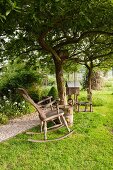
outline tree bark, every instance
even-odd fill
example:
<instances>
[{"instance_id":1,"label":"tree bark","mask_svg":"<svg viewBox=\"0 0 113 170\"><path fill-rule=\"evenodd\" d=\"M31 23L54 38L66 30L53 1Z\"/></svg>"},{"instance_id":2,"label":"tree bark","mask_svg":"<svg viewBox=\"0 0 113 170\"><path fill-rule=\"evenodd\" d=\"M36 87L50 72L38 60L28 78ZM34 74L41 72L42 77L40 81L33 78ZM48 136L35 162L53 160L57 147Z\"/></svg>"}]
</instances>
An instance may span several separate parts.
<instances>
[{"instance_id":1,"label":"tree bark","mask_svg":"<svg viewBox=\"0 0 113 170\"><path fill-rule=\"evenodd\" d=\"M92 82L91 81L93 69L93 64L91 61L90 66L86 65L87 69L88 69L88 73L87 86L87 99L90 101L92 101Z\"/></svg>"},{"instance_id":2,"label":"tree bark","mask_svg":"<svg viewBox=\"0 0 113 170\"><path fill-rule=\"evenodd\" d=\"M60 104L65 105L67 104L66 96L66 92L64 80L63 73L63 63L58 61L54 59L55 67L56 79L57 85L58 93L60 100Z\"/></svg>"},{"instance_id":3,"label":"tree bark","mask_svg":"<svg viewBox=\"0 0 113 170\"><path fill-rule=\"evenodd\" d=\"M91 87L91 82L92 72L92 68L88 69L88 80L87 85L88 93L89 95L92 90Z\"/></svg>"}]
</instances>

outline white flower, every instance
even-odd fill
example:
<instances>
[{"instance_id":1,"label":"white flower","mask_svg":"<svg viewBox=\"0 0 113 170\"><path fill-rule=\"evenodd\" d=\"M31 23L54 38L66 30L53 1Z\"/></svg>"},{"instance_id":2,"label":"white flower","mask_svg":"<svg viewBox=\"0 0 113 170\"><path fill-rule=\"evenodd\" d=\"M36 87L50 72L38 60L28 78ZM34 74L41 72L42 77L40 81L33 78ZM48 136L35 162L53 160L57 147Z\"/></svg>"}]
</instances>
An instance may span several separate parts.
<instances>
[{"instance_id":1,"label":"white flower","mask_svg":"<svg viewBox=\"0 0 113 170\"><path fill-rule=\"evenodd\" d=\"M3 99L6 100L8 98L5 96L3 96Z\"/></svg>"}]
</instances>

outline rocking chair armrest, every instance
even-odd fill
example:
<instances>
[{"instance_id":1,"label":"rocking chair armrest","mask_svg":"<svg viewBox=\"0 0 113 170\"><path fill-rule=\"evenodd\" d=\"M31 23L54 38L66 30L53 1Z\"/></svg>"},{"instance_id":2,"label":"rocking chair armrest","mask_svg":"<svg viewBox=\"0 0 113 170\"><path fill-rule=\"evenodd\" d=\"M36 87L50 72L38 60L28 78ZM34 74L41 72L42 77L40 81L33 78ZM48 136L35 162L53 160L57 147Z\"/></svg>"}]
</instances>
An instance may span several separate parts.
<instances>
[{"instance_id":1,"label":"rocking chair armrest","mask_svg":"<svg viewBox=\"0 0 113 170\"><path fill-rule=\"evenodd\" d=\"M59 108L64 108L64 105L61 105L60 103Z\"/></svg>"},{"instance_id":2,"label":"rocking chair armrest","mask_svg":"<svg viewBox=\"0 0 113 170\"><path fill-rule=\"evenodd\" d=\"M61 109L70 108L70 105L59 105L60 110Z\"/></svg>"},{"instance_id":3,"label":"rocking chair armrest","mask_svg":"<svg viewBox=\"0 0 113 170\"><path fill-rule=\"evenodd\" d=\"M55 102L56 104L56 100L53 101L47 104L46 104L42 106L48 107L52 106Z\"/></svg>"},{"instance_id":4,"label":"rocking chair armrest","mask_svg":"<svg viewBox=\"0 0 113 170\"><path fill-rule=\"evenodd\" d=\"M49 107L52 111L53 110L55 106L56 109L56 106L52 104L56 103L56 100L53 101L49 103L45 104L41 105L43 104L38 104L39 107L42 108L48 109Z\"/></svg>"},{"instance_id":5,"label":"rocking chair armrest","mask_svg":"<svg viewBox=\"0 0 113 170\"><path fill-rule=\"evenodd\" d=\"M41 104L44 103L44 102L52 99L52 96L50 96L38 102L37 104Z\"/></svg>"}]
</instances>

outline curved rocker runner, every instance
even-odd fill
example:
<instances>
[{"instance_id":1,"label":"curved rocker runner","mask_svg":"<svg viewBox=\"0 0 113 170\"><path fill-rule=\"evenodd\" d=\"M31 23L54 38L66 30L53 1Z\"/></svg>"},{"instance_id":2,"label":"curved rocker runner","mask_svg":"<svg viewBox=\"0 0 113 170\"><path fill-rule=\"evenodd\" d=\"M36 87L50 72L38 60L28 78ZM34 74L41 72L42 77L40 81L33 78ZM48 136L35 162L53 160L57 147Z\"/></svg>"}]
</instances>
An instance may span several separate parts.
<instances>
[{"instance_id":1,"label":"curved rocker runner","mask_svg":"<svg viewBox=\"0 0 113 170\"><path fill-rule=\"evenodd\" d=\"M73 133L74 131L73 130L71 131L65 135L61 137L53 139L45 140L38 140L28 139L28 141L33 142L49 142L58 141L64 139Z\"/></svg>"}]
</instances>

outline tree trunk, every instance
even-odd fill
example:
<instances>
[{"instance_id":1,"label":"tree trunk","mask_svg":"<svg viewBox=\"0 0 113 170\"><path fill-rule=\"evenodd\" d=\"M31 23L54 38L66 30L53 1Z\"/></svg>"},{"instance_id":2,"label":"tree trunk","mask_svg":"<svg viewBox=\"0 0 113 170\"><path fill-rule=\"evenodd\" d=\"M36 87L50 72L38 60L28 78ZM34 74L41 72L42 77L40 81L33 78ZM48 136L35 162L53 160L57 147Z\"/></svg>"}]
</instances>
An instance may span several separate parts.
<instances>
[{"instance_id":1,"label":"tree trunk","mask_svg":"<svg viewBox=\"0 0 113 170\"><path fill-rule=\"evenodd\" d=\"M102 87L104 83L103 79L101 78L99 70L98 72L96 71L97 72L93 72L91 80L92 89L95 90L100 90Z\"/></svg>"},{"instance_id":2,"label":"tree trunk","mask_svg":"<svg viewBox=\"0 0 113 170\"><path fill-rule=\"evenodd\" d=\"M55 64L56 79L57 85L58 93L60 100L60 104L66 105L67 103L66 97L66 93L64 81L63 72L63 63L58 61L54 60Z\"/></svg>"},{"instance_id":3,"label":"tree trunk","mask_svg":"<svg viewBox=\"0 0 113 170\"><path fill-rule=\"evenodd\" d=\"M87 98L90 102L92 99L92 84L91 86L92 81L91 83L92 73L93 69L92 68L88 68L88 75L87 88Z\"/></svg>"},{"instance_id":4,"label":"tree trunk","mask_svg":"<svg viewBox=\"0 0 113 170\"><path fill-rule=\"evenodd\" d=\"M88 78L87 87L89 92L91 92L91 82L92 72L92 68L91 68L89 69L88 70Z\"/></svg>"}]
</instances>

